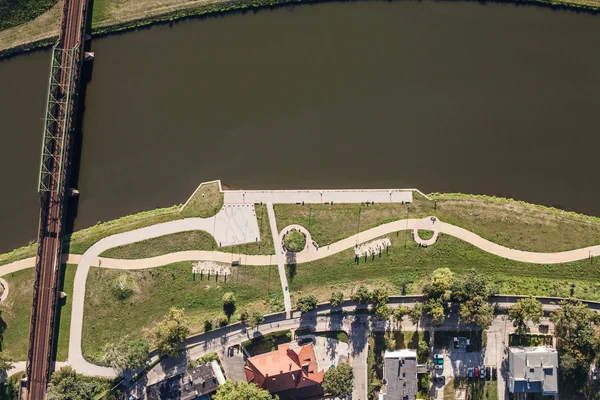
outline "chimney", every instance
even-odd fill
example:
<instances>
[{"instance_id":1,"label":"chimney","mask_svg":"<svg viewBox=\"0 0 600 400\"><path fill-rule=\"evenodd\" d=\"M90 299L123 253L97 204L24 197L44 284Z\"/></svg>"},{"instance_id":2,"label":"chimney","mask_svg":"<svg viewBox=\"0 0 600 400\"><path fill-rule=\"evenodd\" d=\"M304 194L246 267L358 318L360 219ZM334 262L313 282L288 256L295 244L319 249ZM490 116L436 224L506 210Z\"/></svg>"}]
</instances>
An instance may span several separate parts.
<instances>
[{"instance_id":1,"label":"chimney","mask_svg":"<svg viewBox=\"0 0 600 400\"><path fill-rule=\"evenodd\" d=\"M290 363L289 365L289 369L290 371L292 367L292 363Z\"/></svg>"}]
</instances>

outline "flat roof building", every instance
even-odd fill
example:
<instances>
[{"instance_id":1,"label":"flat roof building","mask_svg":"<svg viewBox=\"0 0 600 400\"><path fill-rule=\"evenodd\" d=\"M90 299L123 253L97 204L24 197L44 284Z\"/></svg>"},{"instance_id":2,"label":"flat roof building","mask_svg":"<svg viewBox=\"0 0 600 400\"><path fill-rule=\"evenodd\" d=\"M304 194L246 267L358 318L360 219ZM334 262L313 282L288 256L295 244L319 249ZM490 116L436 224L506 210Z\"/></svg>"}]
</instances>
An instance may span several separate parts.
<instances>
[{"instance_id":1,"label":"flat roof building","mask_svg":"<svg viewBox=\"0 0 600 400\"><path fill-rule=\"evenodd\" d=\"M557 377L558 363L558 352L554 348L547 346L540 346L538 347L510 347L508 350L508 361L509 365L508 378L508 385L510 393L540 393L543 395L558 395L558 381Z\"/></svg>"},{"instance_id":2,"label":"flat roof building","mask_svg":"<svg viewBox=\"0 0 600 400\"><path fill-rule=\"evenodd\" d=\"M383 383L379 395L379 400L415 400L417 395L417 350L404 349L396 351L386 351L384 357Z\"/></svg>"}]
</instances>

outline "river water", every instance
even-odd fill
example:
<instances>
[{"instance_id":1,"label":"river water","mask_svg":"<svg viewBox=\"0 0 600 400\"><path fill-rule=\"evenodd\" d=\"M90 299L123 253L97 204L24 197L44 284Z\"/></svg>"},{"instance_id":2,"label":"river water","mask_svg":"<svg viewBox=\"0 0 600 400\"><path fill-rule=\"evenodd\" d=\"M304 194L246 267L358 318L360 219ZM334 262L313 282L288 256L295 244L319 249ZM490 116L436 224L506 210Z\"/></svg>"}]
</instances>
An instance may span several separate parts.
<instances>
[{"instance_id":1,"label":"river water","mask_svg":"<svg viewBox=\"0 0 600 400\"><path fill-rule=\"evenodd\" d=\"M77 206L76 229L134 212L183 202L200 182L218 178L234 188L417 187L424 191L482 193L493 194L600 215L596 179L600 98L599 16L537 7L467 2L359 2L307 5L188 21L92 40L96 58L85 98L78 188L82 191ZM38 207L36 185L49 59L49 51L20 56L0 63L0 133L4 150L0 159L0 251L10 250L36 237Z\"/></svg>"}]
</instances>

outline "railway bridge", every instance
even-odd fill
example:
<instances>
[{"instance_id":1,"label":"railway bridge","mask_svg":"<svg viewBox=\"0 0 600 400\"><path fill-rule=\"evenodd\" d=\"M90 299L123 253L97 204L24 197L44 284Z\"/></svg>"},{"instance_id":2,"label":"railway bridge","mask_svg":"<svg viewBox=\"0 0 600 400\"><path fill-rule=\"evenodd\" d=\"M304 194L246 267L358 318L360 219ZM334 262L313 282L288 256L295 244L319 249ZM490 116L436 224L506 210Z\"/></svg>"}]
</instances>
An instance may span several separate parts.
<instances>
[{"instance_id":1,"label":"railway bridge","mask_svg":"<svg viewBox=\"0 0 600 400\"><path fill-rule=\"evenodd\" d=\"M70 191L68 184L72 138L82 63L85 56L84 47L88 6L87 0L62 0L62 9L59 38L52 50L47 102L45 116L38 188L40 199L39 227L37 241L37 251L29 336L26 375L20 394L20 399L37 400L45 400L48 381L53 369L55 322L57 311L64 219L66 212L66 204Z\"/></svg>"}]
</instances>

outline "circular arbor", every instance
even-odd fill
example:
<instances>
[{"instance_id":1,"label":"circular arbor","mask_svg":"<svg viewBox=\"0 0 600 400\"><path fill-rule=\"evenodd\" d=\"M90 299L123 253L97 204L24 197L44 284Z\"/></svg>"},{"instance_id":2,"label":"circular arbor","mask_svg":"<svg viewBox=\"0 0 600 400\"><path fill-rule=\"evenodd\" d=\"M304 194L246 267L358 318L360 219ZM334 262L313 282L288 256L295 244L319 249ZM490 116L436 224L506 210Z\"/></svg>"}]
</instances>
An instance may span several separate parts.
<instances>
[{"instance_id":1,"label":"circular arbor","mask_svg":"<svg viewBox=\"0 0 600 400\"><path fill-rule=\"evenodd\" d=\"M306 246L306 237L304 233L296 229L292 229L284 235L283 242L284 246L287 251L294 252L299 252L303 250Z\"/></svg>"}]
</instances>

